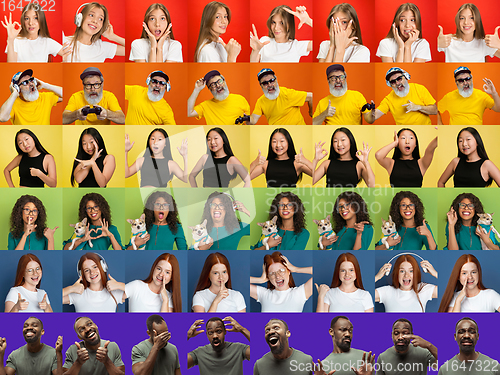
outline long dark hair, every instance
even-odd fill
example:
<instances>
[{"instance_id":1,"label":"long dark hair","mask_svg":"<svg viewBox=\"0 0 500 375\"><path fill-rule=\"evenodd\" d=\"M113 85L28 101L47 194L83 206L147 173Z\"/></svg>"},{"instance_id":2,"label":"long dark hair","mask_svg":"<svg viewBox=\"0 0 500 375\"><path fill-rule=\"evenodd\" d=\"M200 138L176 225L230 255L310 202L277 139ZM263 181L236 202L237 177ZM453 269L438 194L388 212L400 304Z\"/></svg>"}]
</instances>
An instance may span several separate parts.
<instances>
[{"instance_id":1,"label":"long dark hair","mask_svg":"<svg viewBox=\"0 0 500 375\"><path fill-rule=\"evenodd\" d=\"M352 133L348 128L344 127L340 127L335 130L331 137L331 139L330 150L328 159L331 160L338 160L340 156L335 150L333 145L335 133L341 132L345 133L348 138L350 142L350 148L349 152L351 157L353 160L357 160L356 151L357 153L357 145L354 137Z\"/></svg>"},{"instance_id":2,"label":"long dark hair","mask_svg":"<svg viewBox=\"0 0 500 375\"><path fill-rule=\"evenodd\" d=\"M471 193L462 193L457 196L452 202L451 206L457 214L457 221L455 225L455 233L458 234L461 228L462 224L462 219L459 214L459 205L461 201L465 199L469 199L474 205L474 216L472 217L471 226L477 226L477 222L479 218L478 213L480 214L484 213L484 209L482 204L478 197Z\"/></svg>"},{"instance_id":3,"label":"long dark hair","mask_svg":"<svg viewBox=\"0 0 500 375\"><path fill-rule=\"evenodd\" d=\"M269 139L268 153L267 160L273 159L277 159L277 154L273 151L272 144L272 139L274 135L278 133L283 134L288 144L287 155L290 160L295 160L296 151L293 140L290 134L287 129L283 128L276 128L272 133ZM298 177L298 181L301 181L302 177L302 172Z\"/></svg>"},{"instance_id":4,"label":"long dark hair","mask_svg":"<svg viewBox=\"0 0 500 375\"><path fill-rule=\"evenodd\" d=\"M146 227L148 232L150 230L153 224L155 219L154 212L154 205L156 200L162 196L169 205L169 212L166 218L166 221L169 227L170 231L174 234L178 232L177 224L180 224L177 206L172 196L166 192L162 191L153 191L148 197L145 203L143 212L145 216Z\"/></svg>"},{"instance_id":5,"label":"long dark hair","mask_svg":"<svg viewBox=\"0 0 500 375\"><path fill-rule=\"evenodd\" d=\"M229 140L226 134L222 128L216 127L212 128L206 133L207 149L206 153L210 156L205 163L205 168L210 166L215 165L214 158L215 160L215 153L211 151L208 145L208 137L210 132L214 131L220 135L222 139L223 143L223 149L226 155L230 157L235 155L234 154L231 148ZM238 175L238 173L233 173L231 176L230 181L234 180Z\"/></svg>"},{"instance_id":6,"label":"long dark hair","mask_svg":"<svg viewBox=\"0 0 500 375\"><path fill-rule=\"evenodd\" d=\"M420 159L419 145L417 136L415 132L411 129L407 128L401 128L397 134L398 140L400 135L403 131L409 131L414 135L416 143L415 148L412 153L412 156L414 160L416 160ZM394 148L394 152L392 158L394 160L400 159L402 154L400 149L399 148L399 144L398 147Z\"/></svg>"},{"instance_id":7,"label":"long dark hair","mask_svg":"<svg viewBox=\"0 0 500 375\"><path fill-rule=\"evenodd\" d=\"M158 166L156 160L153 156L153 152L150 146L150 138L154 132L160 132L165 138L165 146L162 151L162 154L165 160L173 160L171 152L171 148L169 136L165 130L161 128L154 128L150 133L147 138L146 146L145 151L143 155L144 158L150 158L152 161L154 169L158 171Z\"/></svg>"},{"instance_id":8,"label":"long dark hair","mask_svg":"<svg viewBox=\"0 0 500 375\"><path fill-rule=\"evenodd\" d=\"M44 235L44 231L47 227L46 223L47 219L45 207L44 206L40 199L35 196L31 195L24 195L19 197L14 206L11 213L10 222L10 231L14 238L19 238L24 230L23 211L24 206L28 203L33 203L38 211L38 215L36 221L33 223L36 224L35 232L38 239L43 239Z\"/></svg>"},{"instance_id":9,"label":"long dark hair","mask_svg":"<svg viewBox=\"0 0 500 375\"><path fill-rule=\"evenodd\" d=\"M206 218L207 222L207 231L210 232L213 227L213 220L211 216L210 209L210 205L215 198L219 198L223 205L225 210L224 225L228 233L231 234L239 229L240 222L235 213L233 209L233 204L231 198L226 194L219 192L214 192L209 195L205 204L201 220L202 223Z\"/></svg>"},{"instance_id":10,"label":"long dark hair","mask_svg":"<svg viewBox=\"0 0 500 375\"><path fill-rule=\"evenodd\" d=\"M230 264L226 256L219 252L215 252L209 254L206 259L199 278L194 294L199 291L209 288L211 286L210 275L211 270L213 266L219 263L225 265L227 271L228 279L225 285L227 289L232 289Z\"/></svg>"},{"instance_id":11,"label":"long dark hair","mask_svg":"<svg viewBox=\"0 0 500 375\"><path fill-rule=\"evenodd\" d=\"M79 221L82 221L85 217L89 223L92 224L92 221L88 215L86 208L86 204L90 201L92 201L98 206L101 213L101 219L104 220L111 226L112 222L111 221L111 211L109 205L106 200L103 196L97 193L88 193L82 197L79 206Z\"/></svg>"},{"instance_id":12,"label":"long dark hair","mask_svg":"<svg viewBox=\"0 0 500 375\"><path fill-rule=\"evenodd\" d=\"M473 127L466 127L461 129L457 136L457 146L458 152L457 157L464 161L468 160L467 156L461 152L458 146L460 135L465 131L469 132L474 137L477 144L477 153L480 158L485 160L489 160L484 144L480 135L478 131ZM490 186L493 180L491 176L485 186Z\"/></svg>"},{"instance_id":13,"label":"long dark hair","mask_svg":"<svg viewBox=\"0 0 500 375\"><path fill-rule=\"evenodd\" d=\"M90 160L92 157L92 155L89 155L83 148L82 144L84 135L89 135L93 137L98 147L99 148L93 152L98 152L98 149L103 149L99 157L104 159L106 155L108 155L105 145L104 140L98 130L92 127L86 129L82 132L78 142L78 149L77 154L75 158L81 160ZM75 160L73 166L71 177L71 184L73 187L75 183L74 172L79 163L79 162Z\"/></svg>"},{"instance_id":14,"label":"long dark hair","mask_svg":"<svg viewBox=\"0 0 500 375\"><path fill-rule=\"evenodd\" d=\"M356 275L356 279L354 282L355 287L359 289L364 289L362 281L362 277L358 260L353 254L347 252L340 255L337 259L334 269L334 271L330 288L334 288L339 287L342 283L339 277L340 271L340 267L343 262L351 262L354 267Z\"/></svg>"},{"instance_id":15,"label":"long dark hair","mask_svg":"<svg viewBox=\"0 0 500 375\"><path fill-rule=\"evenodd\" d=\"M395 224L398 231L402 226L404 222L400 212L400 204L403 198L408 198L415 206L414 222L416 226L421 226L425 217L425 210L422 202L418 196L414 193L410 191L399 191L393 198L390 208L390 215Z\"/></svg>"},{"instance_id":16,"label":"long dark hair","mask_svg":"<svg viewBox=\"0 0 500 375\"><path fill-rule=\"evenodd\" d=\"M370 218L368 210L366 203L361 196L357 193L353 191L347 191L340 194L336 199L334 209L332 213L332 217L334 224L333 230L337 233L341 230L346 226L346 221L339 212L339 201L342 199L354 206L355 206L356 216L356 222L366 221L373 226L373 224Z\"/></svg>"},{"instance_id":17,"label":"long dark hair","mask_svg":"<svg viewBox=\"0 0 500 375\"><path fill-rule=\"evenodd\" d=\"M26 134L33 138L37 151L44 155L50 154L41 144L37 137L31 130L27 129L21 129L16 133L15 138L15 144L16 150L20 156L26 154L19 147L17 139L20 134Z\"/></svg>"},{"instance_id":18,"label":"long dark hair","mask_svg":"<svg viewBox=\"0 0 500 375\"><path fill-rule=\"evenodd\" d=\"M289 202L294 204L294 213L293 217L294 233L298 234L302 232L302 230L306 228L305 213L305 209L303 204L300 198L295 194L291 192L282 192L275 196L270 206L268 220L272 220L273 216L277 216L277 223L278 229L282 224L282 219L279 213L278 204L282 198L287 198Z\"/></svg>"}]
</instances>

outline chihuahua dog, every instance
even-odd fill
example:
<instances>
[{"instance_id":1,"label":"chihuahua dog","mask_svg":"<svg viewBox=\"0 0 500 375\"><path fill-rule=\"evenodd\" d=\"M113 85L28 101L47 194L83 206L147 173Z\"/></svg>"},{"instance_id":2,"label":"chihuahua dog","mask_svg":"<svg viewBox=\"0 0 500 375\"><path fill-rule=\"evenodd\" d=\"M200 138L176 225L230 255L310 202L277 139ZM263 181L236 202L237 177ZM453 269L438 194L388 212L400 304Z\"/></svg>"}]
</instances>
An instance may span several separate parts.
<instances>
[{"instance_id":1,"label":"chihuahua dog","mask_svg":"<svg viewBox=\"0 0 500 375\"><path fill-rule=\"evenodd\" d=\"M337 234L332 230L332 226L330 220L330 215L328 215L325 219L319 220L313 220L313 221L318 227L319 236L318 244L320 249L323 250L325 249L323 244L322 242L323 236L326 236L326 239L331 239Z\"/></svg>"},{"instance_id":2,"label":"chihuahua dog","mask_svg":"<svg viewBox=\"0 0 500 375\"><path fill-rule=\"evenodd\" d=\"M480 214L478 213L479 218L477 222L477 224L481 227L480 231L481 230L486 234L491 230L490 237L493 243L494 243L495 235L500 236L498 232L493 226L492 219L492 215L493 217L494 213L490 214L486 213ZM482 250L489 250L489 249L482 239L480 239L482 248Z\"/></svg>"},{"instance_id":3,"label":"chihuahua dog","mask_svg":"<svg viewBox=\"0 0 500 375\"><path fill-rule=\"evenodd\" d=\"M384 221L386 220L382 219L383 224L382 227L382 232L384 236L381 240L382 242L386 247L387 249L391 248L387 242L388 238L391 237L395 239L399 239L399 235L397 232L395 223L393 221L391 216L389 214L389 221Z\"/></svg>"},{"instance_id":4,"label":"chihuahua dog","mask_svg":"<svg viewBox=\"0 0 500 375\"><path fill-rule=\"evenodd\" d=\"M267 221L263 223L258 223L256 224L262 227L262 235L260 240L261 240L263 244L266 248L266 250L269 250L270 248L268 244L269 239L272 237L279 240L280 236L276 233L278 233L278 228L276 224L277 218L275 215L272 219Z\"/></svg>"},{"instance_id":5,"label":"chihuahua dog","mask_svg":"<svg viewBox=\"0 0 500 375\"><path fill-rule=\"evenodd\" d=\"M68 224L72 227L74 227L74 232L72 242L70 248L69 246L69 250L73 250L76 240L85 236L87 229L87 218L84 218L82 221L75 224ZM94 246L89 238L88 243L91 248Z\"/></svg>"},{"instance_id":6,"label":"chihuahua dog","mask_svg":"<svg viewBox=\"0 0 500 375\"><path fill-rule=\"evenodd\" d=\"M199 248L199 244L203 241L207 244L210 242L212 242L212 238L209 236L206 228L207 220L205 219L202 223L195 226L190 226L188 227L192 230L192 234L194 242L194 249L196 250L200 250Z\"/></svg>"},{"instance_id":7,"label":"chihuahua dog","mask_svg":"<svg viewBox=\"0 0 500 375\"><path fill-rule=\"evenodd\" d=\"M145 219L145 215L143 214L142 214L139 219L131 220L133 219L127 219L127 223L131 224L132 234L131 243L134 250L145 250L146 246L146 242L138 248L137 247L135 243L136 239L138 236L142 238L147 234L146 227Z\"/></svg>"}]
</instances>

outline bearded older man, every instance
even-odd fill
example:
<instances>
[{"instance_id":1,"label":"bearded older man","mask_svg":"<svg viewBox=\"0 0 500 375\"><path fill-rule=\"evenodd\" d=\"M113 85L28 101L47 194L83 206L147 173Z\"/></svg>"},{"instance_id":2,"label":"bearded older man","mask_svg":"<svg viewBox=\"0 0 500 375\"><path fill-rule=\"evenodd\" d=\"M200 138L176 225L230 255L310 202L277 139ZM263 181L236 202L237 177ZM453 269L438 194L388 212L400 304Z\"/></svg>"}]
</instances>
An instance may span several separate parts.
<instances>
[{"instance_id":1,"label":"bearded older man","mask_svg":"<svg viewBox=\"0 0 500 375\"><path fill-rule=\"evenodd\" d=\"M188 110L188 117L195 117L198 119L205 118L207 125L234 125L237 118L241 117L246 113L250 113L250 107L247 100L241 95L230 93L225 79L219 71L215 70L211 70L202 78L196 81L194 90L187 102ZM214 98L205 101L195 106L196 101L200 93L206 86Z\"/></svg>"},{"instance_id":2,"label":"bearded older man","mask_svg":"<svg viewBox=\"0 0 500 375\"><path fill-rule=\"evenodd\" d=\"M341 64L333 64L328 67L326 71L327 79L329 85L330 95L320 100L313 115L313 125L320 125L324 123L328 125L358 125L362 124L362 119L362 113L366 121L371 121L371 114L366 105L366 101L364 97L360 92L352 90L348 90L347 81L347 75L344 68Z\"/></svg>"},{"instance_id":3,"label":"bearded older man","mask_svg":"<svg viewBox=\"0 0 500 375\"><path fill-rule=\"evenodd\" d=\"M74 122L77 125L108 125L112 122L119 124L125 124L125 116L121 108L115 95L108 91L103 90L104 77L98 68L90 67L84 70L80 76L84 90L75 93L71 96L63 113L63 124L70 124Z\"/></svg>"},{"instance_id":4,"label":"bearded older man","mask_svg":"<svg viewBox=\"0 0 500 375\"><path fill-rule=\"evenodd\" d=\"M492 81L487 78L483 79L484 83L483 88L484 92L473 88L473 77L468 67L461 66L454 71L454 76L457 89L446 94L438 103L438 124L443 125L441 114L448 110L450 117L450 125L483 125L483 114L487 108L500 113L500 97Z\"/></svg>"},{"instance_id":5,"label":"bearded older man","mask_svg":"<svg viewBox=\"0 0 500 375\"><path fill-rule=\"evenodd\" d=\"M62 87L46 83L34 77L32 68L24 71L16 73L12 78L9 88L12 93L0 108L0 122L5 122L9 120L15 125L50 125L50 119L52 107L62 101L63 91ZM47 90L47 92L38 92L43 89Z\"/></svg>"},{"instance_id":6,"label":"bearded older man","mask_svg":"<svg viewBox=\"0 0 500 375\"><path fill-rule=\"evenodd\" d=\"M429 92L423 85L407 82L411 79L410 74L397 66L388 70L385 77L386 83L393 91L387 95L376 109L372 109L370 123L372 123L379 118L389 112L391 112L397 125L431 125L430 115L437 115L437 110L436 101Z\"/></svg>"}]
</instances>

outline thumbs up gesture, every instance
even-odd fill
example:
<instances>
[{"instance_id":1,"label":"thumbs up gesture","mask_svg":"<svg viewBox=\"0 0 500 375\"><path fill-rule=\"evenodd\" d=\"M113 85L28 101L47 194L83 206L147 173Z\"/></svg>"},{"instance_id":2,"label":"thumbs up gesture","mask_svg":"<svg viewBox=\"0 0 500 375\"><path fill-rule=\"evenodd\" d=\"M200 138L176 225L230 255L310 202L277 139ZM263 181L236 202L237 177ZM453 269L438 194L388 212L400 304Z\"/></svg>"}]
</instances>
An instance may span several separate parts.
<instances>
[{"instance_id":1,"label":"thumbs up gesture","mask_svg":"<svg viewBox=\"0 0 500 375\"><path fill-rule=\"evenodd\" d=\"M300 150L300 153L295 155L295 162L302 164L305 164L306 160L304 155L303 154L302 147Z\"/></svg>"},{"instance_id":2,"label":"thumbs up gesture","mask_svg":"<svg viewBox=\"0 0 500 375\"><path fill-rule=\"evenodd\" d=\"M110 281L107 281L106 287L109 292L120 289L120 284L123 284L114 279L110 274L108 274L109 280Z\"/></svg>"},{"instance_id":3,"label":"thumbs up gesture","mask_svg":"<svg viewBox=\"0 0 500 375\"><path fill-rule=\"evenodd\" d=\"M45 294L41 302L39 302L39 308L43 310L46 310L47 308L47 294Z\"/></svg>"},{"instance_id":4,"label":"thumbs up gesture","mask_svg":"<svg viewBox=\"0 0 500 375\"><path fill-rule=\"evenodd\" d=\"M444 49L445 48L449 47L450 43L451 45L452 34L444 34L442 26L438 25L438 27L440 30L439 34L438 35L438 48Z\"/></svg>"},{"instance_id":5,"label":"thumbs up gesture","mask_svg":"<svg viewBox=\"0 0 500 375\"><path fill-rule=\"evenodd\" d=\"M485 42L487 46L493 48L500 49L500 39L498 35L498 31L500 28L500 26L497 26L493 34L486 35L485 38Z\"/></svg>"},{"instance_id":6,"label":"thumbs up gesture","mask_svg":"<svg viewBox=\"0 0 500 375\"><path fill-rule=\"evenodd\" d=\"M266 158L261 154L261 150L259 148L258 153L258 155L256 159L255 160L258 165L262 165L265 164L266 160Z\"/></svg>"},{"instance_id":7,"label":"thumbs up gesture","mask_svg":"<svg viewBox=\"0 0 500 375\"><path fill-rule=\"evenodd\" d=\"M422 226L418 226L417 229L417 233L421 235L426 236L431 235L431 234L426 224L426 220L424 218Z\"/></svg>"},{"instance_id":8,"label":"thumbs up gesture","mask_svg":"<svg viewBox=\"0 0 500 375\"><path fill-rule=\"evenodd\" d=\"M330 117L334 115L336 112L336 108L332 106L331 105L331 100L329 100L327 109L324 112L324 113L326 117Z\"/></svg>"},{"instance_id":9,"label":"thumbs up gesture","mask_svg":"<svg viewBox=\"0 0 500 375\"><path fill-rule=\"evenodd\" d=\"M103 347L99 347L96 352L96 359L101 362L103 363L109 359L108 356L108 350L107 348L110 343L110 342L108 339L104 344L104 346Z\"/></svg>"},{"instance_id":10,"label":"thumbs up gesture","mask_svg":"<svg viewBox=\"0 0 500 375\"><path fill-rule=\"evenodd\" d=\"M82 348L78 342L75 342L75 344L77 348L77 354L78 358L77 361L82 365L89 359L89 355L88 350L84 347Z\"/></svg>"},{"instance_id":11,"label":"thumbs up gesture","mask_svg":"<svg viewBox=\"0 0 500 375\"><path fill-rule=\"evenodd\" d=\"M28 308L29 302L22 298L21 294L19 292L18 294L18 300L16 304L18 311L24 310Z\"/></svg>"}]
</instances>

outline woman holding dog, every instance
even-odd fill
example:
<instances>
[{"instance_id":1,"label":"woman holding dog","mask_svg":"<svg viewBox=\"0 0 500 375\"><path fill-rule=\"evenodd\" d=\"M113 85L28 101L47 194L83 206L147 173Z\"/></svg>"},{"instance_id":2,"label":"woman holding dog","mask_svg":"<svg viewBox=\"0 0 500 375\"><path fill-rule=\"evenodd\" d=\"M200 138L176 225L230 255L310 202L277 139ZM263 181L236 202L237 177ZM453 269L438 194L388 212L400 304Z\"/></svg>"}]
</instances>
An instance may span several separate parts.
<instances>
[{"instance_id":1,"label":"woman holding dog","mask_svg":"<svg viewBox=\"0 0 500 375\"><path fill-rule=\"evenodd\" d=\"M437 246L430 227L428 223L426 223L424 215L424 207L419 197L415 194L409 191L400 191L394 197L391 204L389 216L393 221L396 227L397 234L392 234L387 237L387 241L378 241L375 247L376 250L421 250L423 246L428 250L436 250Z\"/></svg>"}]
</instances>

